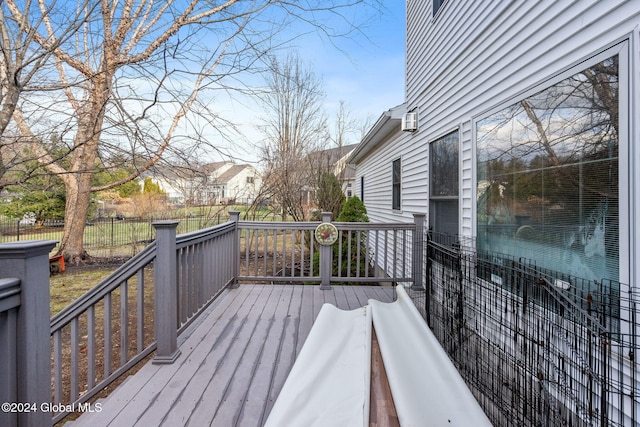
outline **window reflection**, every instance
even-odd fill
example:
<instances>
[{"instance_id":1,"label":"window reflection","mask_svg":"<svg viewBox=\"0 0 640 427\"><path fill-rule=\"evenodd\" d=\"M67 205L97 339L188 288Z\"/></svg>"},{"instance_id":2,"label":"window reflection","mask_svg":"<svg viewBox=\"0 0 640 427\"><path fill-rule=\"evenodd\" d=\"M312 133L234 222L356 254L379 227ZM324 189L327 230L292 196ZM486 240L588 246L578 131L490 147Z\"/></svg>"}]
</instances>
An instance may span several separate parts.
<instances>
[{"instance_id":1,"label":"window reflection","mask_svg":"<svg viewBox=\"0 0 640 427\"><path fill-rule=\"evenodd\" d=\"M520 101L478 122L477 127L477 216L479 249L502 253L534 260L539 266L588 279L608 278L618 280L619 239L618 208L618 57L615 56L586 69L534 95Z\"/></svg>"}]
</instances>

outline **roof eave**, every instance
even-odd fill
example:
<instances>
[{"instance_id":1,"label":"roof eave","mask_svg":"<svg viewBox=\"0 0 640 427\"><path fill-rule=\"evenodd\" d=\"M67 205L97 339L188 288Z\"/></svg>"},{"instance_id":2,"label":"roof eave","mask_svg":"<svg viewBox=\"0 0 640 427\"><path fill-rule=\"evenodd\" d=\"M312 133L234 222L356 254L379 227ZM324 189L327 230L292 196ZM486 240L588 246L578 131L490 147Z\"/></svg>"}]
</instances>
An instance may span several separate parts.
<instances>
[{"instance_id":1,"label":"roof eave","mask_svg":"<svg viewBox=\"0 0 640 427\"><path fill-rule=\"evenodd\" d=\"M357 164L361 160L384 140L392 132L399 129L399 125L403 114L406 113L406 104L402 104L384 112L347 159L347 163Z\"/></svg>"}]
</instances>

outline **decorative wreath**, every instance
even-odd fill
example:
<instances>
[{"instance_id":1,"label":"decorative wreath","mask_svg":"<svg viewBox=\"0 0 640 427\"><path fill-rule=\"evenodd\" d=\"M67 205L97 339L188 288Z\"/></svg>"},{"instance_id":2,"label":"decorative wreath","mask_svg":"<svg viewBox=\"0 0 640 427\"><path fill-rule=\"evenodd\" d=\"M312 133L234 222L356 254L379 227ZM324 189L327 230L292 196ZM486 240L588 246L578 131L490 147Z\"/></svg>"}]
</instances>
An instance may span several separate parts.
<instances>
[{"instance_id":1,"label":"decorative wreath","mask_svg":"<svg viewBox=\"0 0 640 427\"><path fill-rule=\"evenodd\" d=\"M322 245L331 245L337 241L338 235L338 230L333 224L329 223L322 223L316 227L315 232L315 237L318 243Z\"/></svg>"}]
</instances>

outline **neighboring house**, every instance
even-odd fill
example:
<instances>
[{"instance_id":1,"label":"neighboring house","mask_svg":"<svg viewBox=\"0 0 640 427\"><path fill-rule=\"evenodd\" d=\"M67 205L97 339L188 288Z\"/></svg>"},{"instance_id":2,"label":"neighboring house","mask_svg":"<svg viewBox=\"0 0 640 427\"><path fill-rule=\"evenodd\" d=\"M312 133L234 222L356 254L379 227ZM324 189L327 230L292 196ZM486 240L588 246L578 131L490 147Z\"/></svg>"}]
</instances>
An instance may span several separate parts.
<instances>
[{"instance_id":1,"label":"neighboring house","mask_svg":"<svg viewBox=\"0 0 640 427\"><path fill-rule=\"evenodd\" d=\"M259 173L253 166L245 164L243 165L233 165L219 175L210 175L211 179L210 184L215 189L215 195L221 203L233 203L248 204L252 203L260 190L261 180Z\"/></svg>"},{"instance_id":2,"label":"neighboring house","mask_svg":"<svg viewBox=\"0 0 640 427\"><path fill-rule=\"evenodd\" d=\"M198 205L237 203L249 204L253 202L261 187L261 177L256 168L247 164L238 165L232 162L217 162L204 165L196 169L191 168L187 169L179 167L156 169L146 173L142 178L151 177L153 181L158 183L171 202Z\"/></svg>"},{"instance_id":3,"label":"neighboring house","mask_svg":"<svg viewBox=\"0 0 640 427\"><path fill-rule=\"evenodd\" d=\"M429 230L474 238L478 249L502 253L516 259L523 257L536 260L537 265L591 280L606 278L625 283L636 283L640 275L639 250L635 242L640 241L640 191L637 184L640 164L640 123L636 119L640 102L640 3L625 1L502 1L487 2L457 1L407 2L407 39L406 104L385 112L353 153L349 161L356 166L355 190L364 200L372 221L411 220L413 212L426 214Z\"/></svg>"},{"instance_id":4,"label":"neighboring house","mask_svg":"<svg viewBox=\"0 0 640 427\"><path fill-rule=\"evenodd\" d=\"M347 162L351 154L358 144L351 144L324 150L321 150L311 153L309 157L313 169L320 172L325 171L330 171L336 176L341 184L343 192L348 199L356 193L353 192L355 176L355 167Z\"/></svg>"}]
</instances>

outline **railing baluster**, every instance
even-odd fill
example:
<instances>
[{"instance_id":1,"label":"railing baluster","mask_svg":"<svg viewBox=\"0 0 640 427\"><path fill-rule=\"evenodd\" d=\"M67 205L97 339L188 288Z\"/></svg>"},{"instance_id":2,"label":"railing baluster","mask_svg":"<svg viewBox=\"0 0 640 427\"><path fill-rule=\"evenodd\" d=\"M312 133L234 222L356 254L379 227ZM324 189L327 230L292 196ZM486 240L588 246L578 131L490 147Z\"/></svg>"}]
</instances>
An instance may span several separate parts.
<instances>
[{"instance_id":1,"label":"railing baluster","mask_svg":"<svg viewBox=\"0 0 640 427\"><path fill-rule=\"evenodd\" d=\"M338 256L337 267L338 265L337 272L337 276L340 277L342 276L342 271L341 267L342 265L343 243L344 230L339 230L338 235Z\"/></svg>"},{"instance_id":2,"label":"railing baluster","mask_svg":"<svg viewBox=\"0 0 640 427\"><path fill-rule=\"evenodd\" d=\"M87 377L88 389L91 389L95 384L95 306L91 305L87 310L87 364L88 362Z\"/></svg>"},{"instance_id":3,"label":"railing baluster","mask_svg":"<svg viewBox=\"0 0 640 427\"><path fill-rule=\"evenodd\" d=\"M291 277L294 277L295 265L295 256L296 236L296 231L292 229L291 236Z\"/></svg>"},{"instance_id":4,"label":"railing baluster","mask_svg":"<svg viewBox=\"0 0 640 427\"><path fill-rule=\"evenodd\" d=\"M120 366L124 365L128 359L128 283L125 279L122 283L120 287L120 338L121 353L120 356L121 361Z\"/></svg>"},{"instance_id":5,"label":"railing baluster","mask_svg":"<svg viewBox=\"0 0 640 427\"><path fill-rule=\"evenodd\" d=\"M186 294L187 280L187 269L188 271L186 255L188 248L182 248L177 250L177 260L176 260L178 283L178 296L179 318L183 323L187 317L187 310L188 310Z\"/></svg>"},{"instance_id":6,"label":"railing baluster","mask_svg":"<svg viewBox=\"0 0 640 427\"><path fill-rule=\"evenodd\" d=\"M385 230L384 233L384 272L388 271L388 239L389 241L388 234L388 230Z\"/></svg>"},{"instance_id":7,"label":"railing baluster","mask_svg":"<svg viewBox=\"0 0 640 427\"><path fill-rule=\"evenodd\" d=\"M253 259L254 274L257 276L258 268L258 257L259 249L258 251L259 244L260 230L258 229L254 229L253 232L253 246L254 250Z\"/></svg>"},{"instance_id":8,"label":"railing baluster","mask_svg":"<svg viewBox=\"0 0 640 427\"><path fill-rule=\"evenodd\" d=\"M76 317L71 321L70 326L70 344L71 348L70 365L70 393L71 401L75 401L78 396L78 353L79 349L78 338L78 318Z\"/></svg>"},{"instance_id":9,"label":"railing baluster","mask_svg":"<svg viewBox=\"0 0 640 427\"><path fill-rule=\"evenodd\" d=\"M53 338L53 346L54 368L54 375L55 379L54 386L54 403L62 403L63 389L62 364L62 330L60 329L54 333Z\"/></svg>"},{"instance_id":10,"label":"railing baluster","mask_svg":"<svg viewBox=\"0 0 640 427\"><path fill-rule=\"evenodd\" d=\"M277 258L277 231L275 228L273 231L273 250L272 254L273 260L273 268L271 276L276 276L277 268L277 262L276 264Z\"/></svg>"},{"instance_id":11,"label":"railing baluster","mask_svg":"<svg viewBox=\"0 0 640 427\"><path fill-rule=\"evenodd\" d=\"M301 250L300 263L301 263L300 268L300 275L301 277L305 277L305 273L304 275L306 261L304 253L305 255L306 238L304 230L300 231L300 246Z\"/></svg>"},{"instance_id":12,"label":"railing baluster","mask_svg":"<svg viewBox=\"0 0 640 427\"><path fill-rule=\"evenodd\" d=\"M262 233L263 237L263 275L267 275L267 264L268 242L269 234L268 236L268 232L265 228Z\"/></svg>"},{"instance_id":13,"label":"railing baluster","mask_svg":"<svg viewBox=\"0 0 640 427\"><path fill-rule=\"evenodd\" d=\"M104 298L104 313L103 317L104 321L104 378L106 378L110 375L111 371L111 361L112 339L111 312L111 293L107 293Z\"/></svg>"},{"instance_id":14,"label":"railing baluster","mask_svg":"<svg viewBox=\"0 0 640 427\"><path fill-rule=\"evenodd\" d=\"M191 316L192 312L193 302L192 303L193 295L193 271L194 267L193 256L193 246L188 246L185 248L186 252L186 281L184 289L185 291L185 301L186 303L185 320Z\"/></svg>"},{"instance_id":15,"label":"railing baluster","mask_svg":"<svg viewBox=\"0 0 640 427\"><path fill-rule=\"evenodd\" d=\"M199 243L198 246L197 277L196 281L197 283L196 302L196 306L194 312L198 310L204 303L206 299L206 294L203 287L204 279L203 269L205 268L204 257L204 251L205 243Z\"/></svg>"},{"instance_id":16,"label":"railing baluster","mask_svg":"<svg viewBox=\"0 0 640 427\"><path fill-rule=\"evenodd\" d=\"M347 232L347 253L346 266L347 264L346 276L347 278L351 277L351 268L352 246L352 231L350 230L348 231Z\"/></svg>"},{"instance_id":17,"label":"railing baluster","mask_svg":"<svg viewBox=\"0 0 640 427\"><path fill-rule=\"evenodd\" d=\"M397 263L398 259L397 254L397 238L398 234L397 230L391 230L390 233L392 234L393 238L393 276L394 278L399 276L397 270Z\"/></svg>"},{"instance_id":18,"label":"railing baluster","mask_svg":"<svg viewBox=\"0 0 640 427\"><path fill-rule=\"evenodd\" d=\"M282 230L282 263L281 267L282 277L286 276L285 275L287 259L286 256L286 242L287 232L286 228Z\"/></svg>"},{"instance_id":19,"label":"railing baluster","mask_svg":"<svg viewBox=\"0 0 640 427\"><path fill-rule=\"evenodd\" d=\"M360 273L361 255L361 232L359 229L356 233L357 248L356 265L356 277L360 277Z\"/></svg>"},{"instance_id":20,"label":"railing baluster","mask_svg":"<svg viewBox=\"0 0 640 427\"><path fill-rule=\"evenodd\" d=\"M402 229L402 234L401 245L402 265L402 269L401 276L403 277L407 277L407 262L406 264L407 258L407 230Z\"/></svg>"},{"instance_id":21,"label":"railing baluster","mask_svg":"<svg viewBox=\"0 0 640 427\"><path fill-rule=\"evenodd\" d=\"M145 309L144 308L144 267L137 271L137 353L141 353L144 348Z\"/></svg>"}]
</instances>

